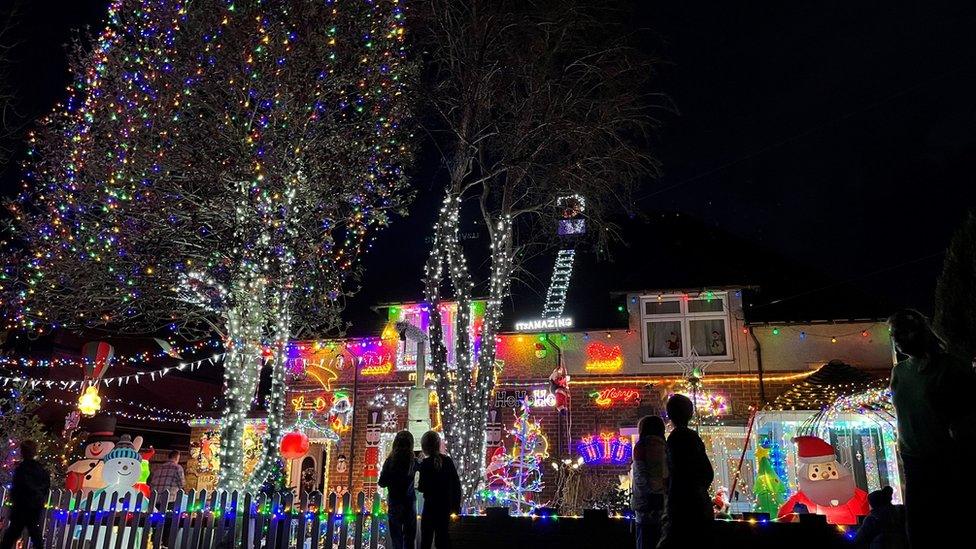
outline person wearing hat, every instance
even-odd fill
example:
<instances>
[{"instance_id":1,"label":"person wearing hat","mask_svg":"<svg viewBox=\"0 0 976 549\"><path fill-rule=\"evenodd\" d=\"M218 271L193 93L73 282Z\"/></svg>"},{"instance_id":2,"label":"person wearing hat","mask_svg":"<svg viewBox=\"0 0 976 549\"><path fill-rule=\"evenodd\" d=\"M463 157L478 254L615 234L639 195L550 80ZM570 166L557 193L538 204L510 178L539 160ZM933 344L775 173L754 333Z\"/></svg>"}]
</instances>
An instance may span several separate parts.
<instances>
[{"instance_id":1,"label":"person wearing hat","mask_svg":"<svg viewBox=\"0 0 976 549\"><path fill-rule=\"evenodd\" d=\"M71 464L67 469L65 487L72 492L80 491L83 497L94 491L104 487L105 483L102 477L103 458L114 449L117 440L115 436L116 418L109 416L96 416L89 421L86 427L89 433L85 441L85 457Z\"/></svg>"},{"instance_id":2,"label":"person wearing hat","mask_svg":"<svg viewBox=\"0 0 976 549\"><path fill-rule=\"evenodd\" d=\"M818 437L812 436L801 436L793 439L798 449L798 460L797 479L799 490L788 499L781 507L778 513L779 520L788 521L792 519L794 506L799 503L804 505L814 513L824 515L829 523L840 525L856 525L860 516L867 515L869 511L866 492L856 487L851 471L838 461L833 446Z\"/></svg>"}]
</instances>

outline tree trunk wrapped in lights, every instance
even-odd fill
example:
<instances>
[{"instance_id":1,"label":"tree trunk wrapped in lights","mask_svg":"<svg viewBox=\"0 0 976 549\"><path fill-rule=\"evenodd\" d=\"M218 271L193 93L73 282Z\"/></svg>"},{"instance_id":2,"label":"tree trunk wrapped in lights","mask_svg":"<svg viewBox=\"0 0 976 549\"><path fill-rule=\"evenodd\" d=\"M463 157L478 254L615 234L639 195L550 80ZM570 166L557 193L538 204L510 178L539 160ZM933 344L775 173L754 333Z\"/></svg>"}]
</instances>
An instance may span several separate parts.
<instances>
[{"instance_id":1,"label":"tree trunk wrapped in lights","mask_svg":"<svg viewBox=\"0 0 976 549\"><path fill-rule=\"evenodd\" d=\"M6 258L3 304L10 307L14 326L39 332L62 327L195 338L216 333L226 342L224 412L221 487L259 486L272 461L283 403L283 371L289 337L312 337L342 328L338 312L359 272L358 260L376 233L407 201L403 169L411 154L404 122L410 113L403 9L397 0L316 2L301 0L266 2L115 0L109 6L108 23L91 48L75 47L72 69L76 77L66 101L31 134L24 193L9 204L21 250ZM256 398L259 375L269 347L273 389L268 397L269 433L254 478L244 479L240 432Z\"/></svg>"},{"instance_id":2,"label":"tree trunk wrapped in lights","mask_svg":"<svg viewBox=\"0 0 976 549\"><path fill-rule=\"evenodd\" d=\"M432 116L425 117L427 132L441 152L448 178L444 202L434 228L434 242L425 272L425 296L431 307L431 348L448 449L458 466L466 499L471 497L484 475L488 399L494 387L496 354L495 342L513 277L526 257L552 249L560 197L579 195L585 199L589 243L598 248L619 235L613 219L632 213L634 192L640 181L657 170L646 137L655 124L649 78L652 66L625 42L604 2L552 0L531 3L502 0L423 0L413 5L417 39L428 56L419 96ZM458 236L465 200L479 206L481 222L487 228L491 253L486 272L475 275L467 268L465 251ZM448 370L438 305L444 300L458 301L455 331L458 337L457 369ZM488 291L482 330L476 334L468 310L476 282ZM477 354L470 352L470 342L481 339ZM449 285L454 295L442 294L442 288Z\"/></svg>"}]
</instances>

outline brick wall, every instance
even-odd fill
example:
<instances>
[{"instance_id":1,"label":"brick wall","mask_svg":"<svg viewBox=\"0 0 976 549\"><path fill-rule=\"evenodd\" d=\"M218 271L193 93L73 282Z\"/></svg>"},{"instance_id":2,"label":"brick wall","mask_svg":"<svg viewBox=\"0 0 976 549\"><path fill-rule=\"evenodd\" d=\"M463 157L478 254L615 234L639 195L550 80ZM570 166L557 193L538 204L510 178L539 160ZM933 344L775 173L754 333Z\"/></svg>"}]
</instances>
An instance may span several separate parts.
<instances>
[{"instance_id":1,"label":"brick wall","mask_svg":"<svg viewBox=\"0 0 976 549\"><path fill-rule=\"evenodd\" d=\"M662 415L667 395L689 390L679 376L574 375L571 384L571 412L561 417L553 407L533 407L531 417L540 423L543 433L548 437L550 457L544 465L543 472L546 487L539 500L546 503L555 497L555 471L551 465L554 460L578 457L577 446L582 437L607 432L619 433L621 428L634 427L642 416L652 414ZM340 486L349 489L350 470L352 477L352 493L363 489L363 472L366 449L365 436L368 412L373 395L380 392L390 396L395 388L402 389L411 385L404 373L393 373L386 377L359 381L357 393L353 395L353 429L342 435L340 443L328 447L331 453L328 466L330 490ZM746 425L750 414L750 407L758 408L762 405L757 375L708 373L701 390L723 396L728 407L720 419L725 425ZM507 394L514 397L507 403L499 403L498 418L504 428L511 428L516 412L514 392L548 388L548 368L507 368L499 382L498 395ZM608 407L598 406L590 394L609 387L622 387L639 390L641 402L620 404ZM771 373L765 380L765 399L770 402L800 380L806 372ZM619 476L628 474L628 465L599 464L587 466L589 482L616 484ZM406 427L406 406L394 406L391 398L387 398L386 413L393 412L397 414L396 422L381 429L385 433L393 433ZM332 385L352 391L353 383L344 375ZM308 382L292 385L291 389L310 390L316 386ZM338 455L346 456L347 471L339 472ZM507 435L504 440L506 448L511 448L512 439ZM886 375L888 370L878 370L877 375ZM379 466L386 455L378 455Z\"/></svg>"}]
</instances>

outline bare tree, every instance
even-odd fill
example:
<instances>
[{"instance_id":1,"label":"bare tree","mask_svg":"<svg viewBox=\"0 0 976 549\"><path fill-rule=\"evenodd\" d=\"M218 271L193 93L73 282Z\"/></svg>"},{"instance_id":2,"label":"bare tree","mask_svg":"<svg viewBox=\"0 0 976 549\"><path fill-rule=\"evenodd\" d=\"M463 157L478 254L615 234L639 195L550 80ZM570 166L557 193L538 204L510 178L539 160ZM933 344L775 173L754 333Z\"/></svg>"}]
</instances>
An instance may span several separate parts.
<instances>
[{"instance_id":1,"label":"bare tree","mask_svg":"<svg viewBox=\"0 0 976 549\"><path fill-rule=\"evenodd\" d=\"M11 53L17 43L13 30L16 22L18 21L21 7L20 3L14 1L4 13L0 14L0 174L4 170L12 155L14 142L20 134L23 126L23 116L17 109L17 98L14 87L11 83L10 71L12 64Z\"/></svg>"},{"instance_id":2,"label":"bare tree","mask_svg":"<svg viewBox=\"0 0 976 549\"><path fill-rule=\"evenodd\" d=\"M76 78L70 97L31 134L32 164L24 194L10 205L23 250L8 262L8 273L17 283L6 285L18 325L39 330L49 326L149 333L167 328L185 337L215 332L225 338L225 402L221 438L221 487L259 487L274 464L284 398L283 380L287 341L341 328L338 314L361 255L376 231L408 198L401 166L410 156L402 123L409 110L402 84L409 69L405 59L403 10L395 0L369 2L293 0L267 3L205 1L160 3L140 0L116 0L110 7L109 22L90 52L76 47L73 68ZM270 346L273 357L268 429L263 456L250 480L244 477L242 428L255 400L263 354Z\"/></svg>"},{"instance_id":3,"label":"bare tree","mask_svg":"<svg viewBox=\"0 0 976 549\"><path fill-rule=\"evenodd\" d=\"M632 193L643 177L654 174L657 166L647 146L647 133L654 125L655 98L650 92L651 63L636 53L606 20L605 4L580 1L429 0L422 3L417 15L428 63L423 82L431 116L427 131L441 152L447 176L444 202L434 229L434 243L426 268L425 291L432 310L431 350L449 450L458 463L466 497L471 495L483 477L488 398L494 387L495 341L506 296L526 257L550 245L560 197L577 195L586 200L586 220L595 245L619 236L611 219L632 211ZM459 227L465 201L475 201L489 235L490 261L479 275L472 272L459 238ZM457 369L448 369L437 303L450 297L458 302L457 333L471 336L457 339ZM488 296L482 332L474 334L468 306L476 283L485 282ZM481 338L477 356L471 351L472 338Z\"/></svg>"}]
</instances>

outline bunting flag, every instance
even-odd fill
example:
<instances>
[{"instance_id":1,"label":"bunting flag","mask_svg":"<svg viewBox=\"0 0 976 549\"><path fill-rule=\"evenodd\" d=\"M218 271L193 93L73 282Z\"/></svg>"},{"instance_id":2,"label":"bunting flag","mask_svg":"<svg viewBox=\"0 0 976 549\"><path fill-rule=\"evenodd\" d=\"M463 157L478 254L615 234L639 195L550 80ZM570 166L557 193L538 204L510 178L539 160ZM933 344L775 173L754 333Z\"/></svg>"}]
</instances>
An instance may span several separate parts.
<instances>
[{"instance_id":1,"label":"bunting flag","mask_svg":"<svg viewBox=\"0 0 976 549\"><path fill-rule=\"evenodd\" d=\"M141 372L120 376L102 378L96 382L108 388L114 384L119 387L132 383L140 383L143 377L147 377L152 381L159 379L174 371L194 371L206 364L215 364L223 360L225 354L221 353L210 357L191 362L184 362L174 366L164 368L151 372ZM5 387L11 384L26 384L34 388L41 386L49 388L58 388L62 390L71 390L82 387L88 384L89 380L58 380L40 379L17 376L0 376L0 385Z\"/></svg>"}]
</instances>

